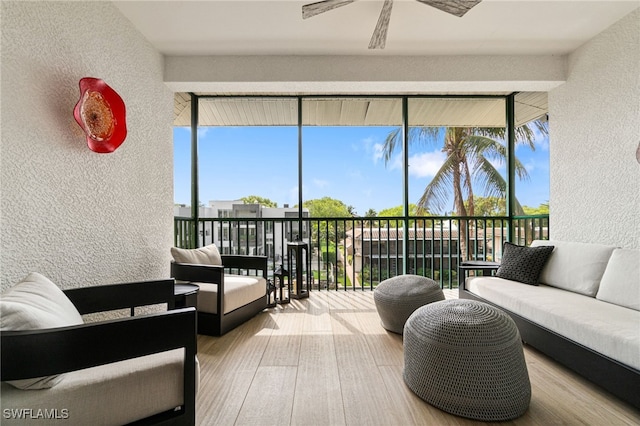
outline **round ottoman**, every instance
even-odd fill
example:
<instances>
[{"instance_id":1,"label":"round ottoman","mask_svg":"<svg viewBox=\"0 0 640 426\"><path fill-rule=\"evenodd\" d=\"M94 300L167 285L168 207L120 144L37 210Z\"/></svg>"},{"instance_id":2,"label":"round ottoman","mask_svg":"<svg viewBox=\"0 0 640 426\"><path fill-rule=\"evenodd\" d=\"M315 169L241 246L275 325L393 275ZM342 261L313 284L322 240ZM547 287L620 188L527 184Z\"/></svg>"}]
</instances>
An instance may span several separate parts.
<instances>
[{"instance_id":1,"label":"round ottoman","mask_svg":"<svg viewBox=\"0 0 640 426\"><path fill-rule=\"evenodd\" d=\"M500 421L514 419L524 414L530 404L531 388L519 332L514 322L507 314L487 304L471 300L459 299L433 303L417 309L407 320L404 331L404 379L409 388L421 398L432 405L452 414L482 421Z\"/></svg>"},{"instance_id":2,"label":"round ottoman","mask_svg":"<svg viewBox=\"0 0 640 426\"><path fill-rule=\"evenodd\" d=\"M436 301L440 301L445 299L443 292L436 282L428 278L421 276L408 274L393 277L383 281L378 285L374 291L374 301L383 327L389 331L400 334L402 334L405 323L411 314L418 308L426 304Z\"/></svg>"}]
</instances>

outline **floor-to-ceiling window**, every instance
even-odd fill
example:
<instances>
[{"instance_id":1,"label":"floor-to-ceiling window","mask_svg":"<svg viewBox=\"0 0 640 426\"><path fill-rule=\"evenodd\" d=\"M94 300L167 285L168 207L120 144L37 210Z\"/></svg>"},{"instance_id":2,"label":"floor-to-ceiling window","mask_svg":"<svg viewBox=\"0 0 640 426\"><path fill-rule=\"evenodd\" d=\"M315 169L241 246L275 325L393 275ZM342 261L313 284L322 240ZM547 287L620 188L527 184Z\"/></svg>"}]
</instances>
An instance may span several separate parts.
<instances>
[{"instance_id":1,"label":"floor-to-ceiling window","mask_svg":"<svg viewBox=\"0 0 640 426\"><path fill-rule=\"evenodd\" d=\"M355 277L373 283L405 271L451 281L460 259L499 259L502 242L525 227L512 223L512 217L538 211L548 199L548 159L531 153L543 153L548 146L546 131L546 94L474 95L470 96L262 96L248 97L196 95L197 138L188 126L175 128L175 182L176 204L185 205L176 216L186 217L197 192L199 233L195 246L216 242L224 253L267 254L274 264L282 260L285 242L299 238L310 243L319 269L342 285L352 285ZM186 164L196 156L197 183L195 192ZM509 124L514 124L514 151L509 151ZM219 220L207 222L201 219L210 217Z\"/></svg>"}]
</instances>

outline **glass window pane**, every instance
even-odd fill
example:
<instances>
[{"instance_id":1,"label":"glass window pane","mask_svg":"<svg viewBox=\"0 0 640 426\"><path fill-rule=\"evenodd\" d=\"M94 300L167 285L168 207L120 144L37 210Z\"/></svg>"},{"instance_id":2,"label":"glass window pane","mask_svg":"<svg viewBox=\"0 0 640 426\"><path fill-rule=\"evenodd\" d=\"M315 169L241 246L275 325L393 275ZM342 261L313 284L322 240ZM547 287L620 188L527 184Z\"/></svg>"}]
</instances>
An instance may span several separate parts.
<instances>
[{"instance_id":1,"label":"glass window pane","mask_svg":"<svg viewBox=\"0 0 640 426\"><path fill-rule=\"evenodd\" d=\"M459 216L500 214L505 198L506 156L506 114L504 98L410 98L408 104L409 140L409 198L419 211L442 215L455 215Z\"/></svg>"},{"instance_id":2,"label":"glass window pane","mask_svg":"<svg viewBox=\"0 0 640 426\"><path fill-rule=\"evenodd\" d=\"M342 214L363 216L402 204L402 169L401 156L393 156L389 161L385 161L384 154L385 138L392 132L400 127L402 122L402 99L392 98L315 98L303 100L302 108L303 122L303 197L304 201L321 199L328 197L341 202Z\"/></svg>"}]
</instances>

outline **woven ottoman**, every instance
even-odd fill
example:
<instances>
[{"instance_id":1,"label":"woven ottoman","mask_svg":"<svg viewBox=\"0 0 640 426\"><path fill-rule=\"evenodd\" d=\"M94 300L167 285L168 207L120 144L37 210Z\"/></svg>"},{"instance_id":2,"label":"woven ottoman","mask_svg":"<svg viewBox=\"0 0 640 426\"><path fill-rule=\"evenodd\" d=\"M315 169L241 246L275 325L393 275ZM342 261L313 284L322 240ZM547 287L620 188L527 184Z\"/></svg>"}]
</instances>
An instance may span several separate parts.
<instances>
[{"instance_id":1,"label":"woven ottoman","mask_svg":"<svg viewBox=\"0 0 640 426\"><path fill-rule=\"evenodd\" d=\"M459 299L433 303L417 309L406 322L404 333L404 381L413 392L430 404L452 414L473 419L492 422L514 419L525 413L530 403L531 388L519 332L514 322L507 314L485 303L469 300Z\"/></svg>"},{"instance_id":2,"label":"woven ottoman","mask_svg":"<svg viewBox=\"0 0 640 426\"><path fill-rule=\"evenodd\" d=\"M389 331L400 334L402 334L405 323L411 314L418 308L426 304L436 301L440 301L445 299L443 292L436 282L428 278L422 276L407 274L390 278L381 282L374 291L374 301L383 327Z\"/></svg>"}]
</instances>

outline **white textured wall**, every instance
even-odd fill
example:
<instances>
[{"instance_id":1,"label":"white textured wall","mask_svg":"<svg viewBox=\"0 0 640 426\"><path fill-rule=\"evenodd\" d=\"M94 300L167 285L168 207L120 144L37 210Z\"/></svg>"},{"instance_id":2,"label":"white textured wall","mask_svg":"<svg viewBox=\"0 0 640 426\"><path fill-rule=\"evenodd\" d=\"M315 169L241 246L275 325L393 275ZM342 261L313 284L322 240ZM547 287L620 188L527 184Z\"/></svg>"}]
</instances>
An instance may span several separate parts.
<instances>
[{"instance_id":1,"label":"white textured wall","mask_svg":"<svg viewBox=\"0 0 640 426\"><path fill-rule=\"evenodd\" d=\"M41 272L65 288L70 287L168 277L173 228L172 132L173 96L162 81L163 59L109 2L18 2L1 1L1 150L0 285L4 290L32 271ZM88 150L83 134L73 118L72 110L79 97L78 81L85 76L103 78L126 102L128 135L123 145L112 154L98 154Z\"/></svg>"},{"instance_id":2,"label":"white textured wall","mask_svg":"<svg viewBox=\"0 0 640 426\"><path fill-rule=\"evenodd\" d=\"M634 156L640 140L640 8L572 53L569 58L567 83L549 92L551 146L550 150L551 180L550 189L551 237L555 239L588 242L598 242L630 248L640 248L640 166Z\"/></svg>"}]
</instances>

